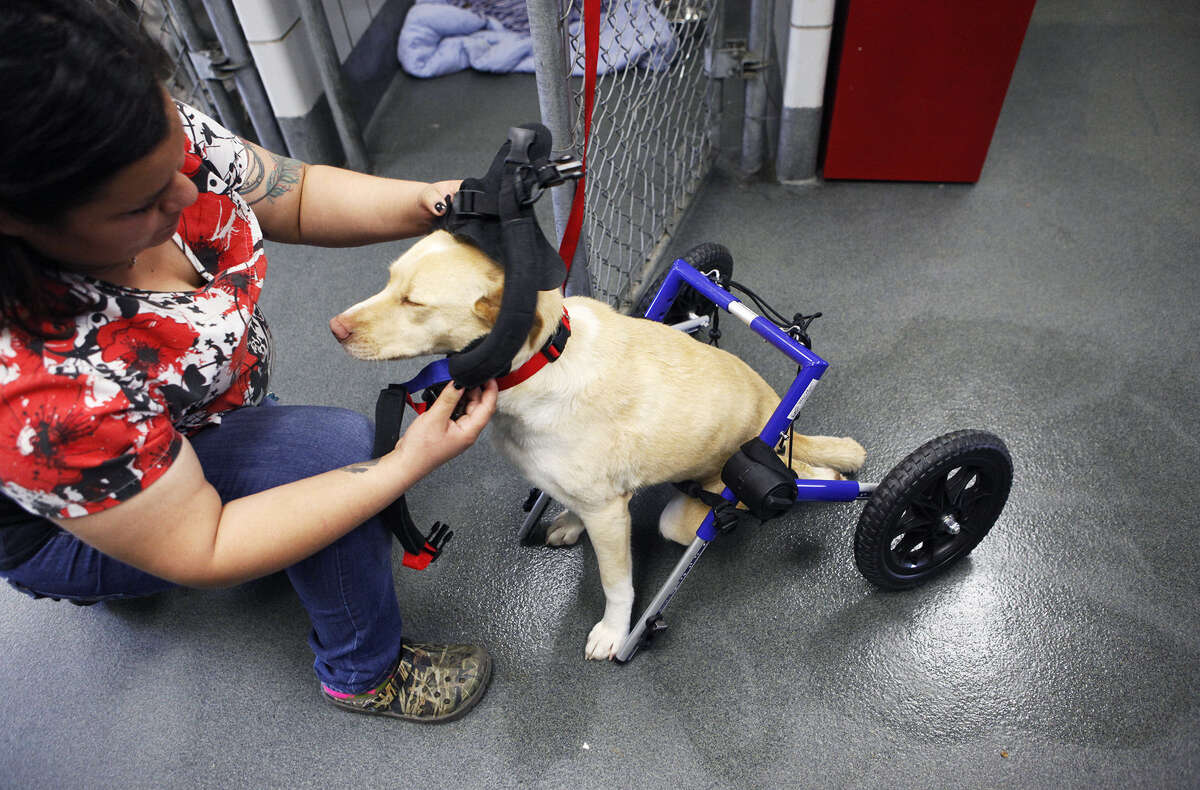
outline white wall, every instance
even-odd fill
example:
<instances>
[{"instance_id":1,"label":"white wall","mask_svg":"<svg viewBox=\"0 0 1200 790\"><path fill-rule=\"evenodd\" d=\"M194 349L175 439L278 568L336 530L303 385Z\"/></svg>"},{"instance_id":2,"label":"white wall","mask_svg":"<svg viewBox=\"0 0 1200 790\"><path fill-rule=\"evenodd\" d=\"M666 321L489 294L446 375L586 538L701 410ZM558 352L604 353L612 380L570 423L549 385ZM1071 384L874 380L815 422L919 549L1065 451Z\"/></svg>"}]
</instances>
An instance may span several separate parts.
<instances>
[{"instance_id":1,"label":"white wall","mask_svg":"<svg viewBox=\"0 0 1200 790\"><path fill-rule=\"evenodd\" d=\"M315 66L303 21L294 0L232 0L276 116L282 118L307 116L323 93L320 77ZM385 0L322 0L339 58L344 62L371 22L383 7Z\"/></svg>"}]
</instances>

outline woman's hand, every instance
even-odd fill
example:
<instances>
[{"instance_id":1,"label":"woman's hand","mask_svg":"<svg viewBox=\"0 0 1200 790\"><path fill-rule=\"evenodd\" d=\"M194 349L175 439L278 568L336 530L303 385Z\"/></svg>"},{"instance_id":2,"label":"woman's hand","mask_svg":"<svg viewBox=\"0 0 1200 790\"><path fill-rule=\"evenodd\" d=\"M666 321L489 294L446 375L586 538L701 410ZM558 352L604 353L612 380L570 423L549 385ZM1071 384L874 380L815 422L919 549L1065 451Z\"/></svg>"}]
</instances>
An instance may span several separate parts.
<instances>
[{"instance_id":1,"label":"woman's hand","mask_svg":"<svg viewBox=\"0 0 1200 790\"><path fill-rule=\"evenodd\" d=\"M459 179L436 182L428 185L421 191L420 202L422 207L434 216L442 216L447 212L455 194L458 190L463 180Z\"/></svg>"},{"instance_id":2,"label":"woman's hand","mask_svg":"<svg viewBox=\"0 0 1200 790\"><path fill-rule=\"evenodd\" d=\"M409 470L422 478L441 464L460 454L473 444L495 411L498 388L494 380L489 380L483 388L465 393L449 383L425 412L417 417L401 437L392 453ZM464 397L466 399L465 412L457 419L452 419L455 408Z\"/></svg>"}]
</instances>

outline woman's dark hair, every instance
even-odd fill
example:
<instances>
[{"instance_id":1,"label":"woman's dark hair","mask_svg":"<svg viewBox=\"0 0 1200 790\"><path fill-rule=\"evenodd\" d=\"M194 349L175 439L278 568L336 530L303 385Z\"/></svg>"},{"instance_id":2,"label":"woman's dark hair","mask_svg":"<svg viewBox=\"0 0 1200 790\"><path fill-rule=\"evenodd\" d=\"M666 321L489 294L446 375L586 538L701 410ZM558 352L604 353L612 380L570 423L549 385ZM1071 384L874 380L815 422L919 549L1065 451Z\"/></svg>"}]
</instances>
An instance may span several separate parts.
<instances>
[{"instance_id":1,"label":"woman's dark hair","mask_svg":"<svg viewBox=\"0 0 1200 790\"><path fill-rule=\"evenodd\" d=\"M171 72L171 63L165 52L119 9L106 0L94 4L89 0L0 0L0 209L26 221L48 224L93 198L119 170L145 156L169 134L160 85ZM90 309L77 295L51 297L44 285L44 272L55 265L20 240L0 233L0 326L14 324L34 334L53 333L46 327Z\"/></svg>"}]
</instances>

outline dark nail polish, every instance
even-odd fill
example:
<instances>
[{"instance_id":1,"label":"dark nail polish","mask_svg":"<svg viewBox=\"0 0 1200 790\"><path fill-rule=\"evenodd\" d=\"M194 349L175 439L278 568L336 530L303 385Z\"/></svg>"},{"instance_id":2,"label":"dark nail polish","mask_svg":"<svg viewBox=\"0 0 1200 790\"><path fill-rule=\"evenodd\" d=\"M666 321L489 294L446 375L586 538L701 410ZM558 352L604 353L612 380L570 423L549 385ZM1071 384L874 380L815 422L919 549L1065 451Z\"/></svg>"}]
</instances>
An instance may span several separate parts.
<instances>
[{"instance_id":1,"label":"dark nail polish","mask_svg":"<svg viewBox=\"0 0 1200 790\"><path fill-rule=\"evenodd\" d=\"M463 385L457 382L454 382L453 385L456 390L461 390L463 389Z\"/></svg>"},{"instance_id":2,"label":"dark nail polish","mask_svg":"<svg viewBox=\"0 0 1200 790\"><path fill-rule=\"evenodd\" d=\"M434 207L436 212L441 213L445 211L445 205L441 202L437 202Z\"/></svg>"}]
</instances>

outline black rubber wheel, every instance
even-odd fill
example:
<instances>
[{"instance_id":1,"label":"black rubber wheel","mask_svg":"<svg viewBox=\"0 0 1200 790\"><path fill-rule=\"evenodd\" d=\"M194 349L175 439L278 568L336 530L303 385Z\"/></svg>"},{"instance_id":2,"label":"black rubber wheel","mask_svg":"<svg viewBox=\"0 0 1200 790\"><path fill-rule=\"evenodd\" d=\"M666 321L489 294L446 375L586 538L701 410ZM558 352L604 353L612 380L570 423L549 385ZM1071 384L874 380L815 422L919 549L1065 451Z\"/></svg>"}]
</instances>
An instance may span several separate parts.
<instances>
[{"instance_id":1,"label":"black rubber wheel","mask_svg":"<svg viewBox=\"0 0 1200 790\"><path fill-rule=\"evenodd\" d=\"M972 551L991 529L1007 501L1013 477L1012 459L1002 439L990 433L976 430L960 430L937 437L916 450L889 472L870 497L859 519L854 541L855 563L865 578L883 589L896 590L911 588L940 573Z\"/></svg>"},{"instance_id":2,"label":"black rubber wheel","mask_svg":"<svg viewBox=\"0 0 1200 790\"><path fill-rule=\"evenodd\" d=\"M729 250L720 244L708 242L695 246L680 258L703 274L710 275L715 270L717 283L726 286L732 275L733 261ZM662 322L671 325L687 320L691 314L704 314L711 308L711 303L692 288L684 284L680 290L674 302ZM634 315L643 316L663 283L668 272L664 271L643 294Z\"/></svg>"}]
</instances>

